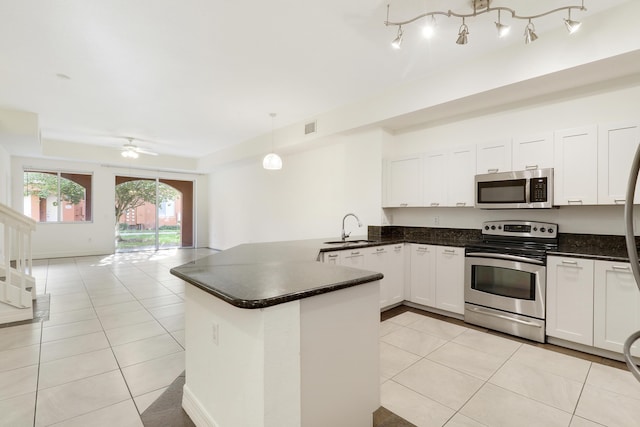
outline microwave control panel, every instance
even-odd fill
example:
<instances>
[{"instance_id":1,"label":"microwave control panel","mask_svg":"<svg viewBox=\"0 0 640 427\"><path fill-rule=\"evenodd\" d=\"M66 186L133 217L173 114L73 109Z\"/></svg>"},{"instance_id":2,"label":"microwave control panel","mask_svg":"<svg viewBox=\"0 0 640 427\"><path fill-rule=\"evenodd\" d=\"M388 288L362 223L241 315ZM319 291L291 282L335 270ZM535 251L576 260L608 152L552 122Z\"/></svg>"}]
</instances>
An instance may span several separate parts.
<instances>
[{"instance_id":1,"label":"microwave control panel","mask_svg":"<svg viewBox=\"0 0 640 427\"><path fill-rule=\"evenodd\" d=\"M547 177L541 177L539 178L532 178L530 181L530 202L546 202L548 199L547 189L548 187Z\"/></svg>"}]
</instances>

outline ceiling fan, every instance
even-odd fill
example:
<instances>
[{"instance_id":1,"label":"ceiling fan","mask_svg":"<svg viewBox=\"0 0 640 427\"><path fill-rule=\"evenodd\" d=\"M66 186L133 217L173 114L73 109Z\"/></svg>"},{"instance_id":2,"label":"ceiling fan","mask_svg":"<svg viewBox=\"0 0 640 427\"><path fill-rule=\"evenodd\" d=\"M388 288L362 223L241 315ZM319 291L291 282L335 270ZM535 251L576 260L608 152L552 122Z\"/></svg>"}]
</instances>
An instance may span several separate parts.
<instances>
[{"instance_id":1,"label":"ceiling fan","mask_svg":"<svg viewBox=\"0 0 640 427\"><path fill-rule=\"evenodd\" d=\"M155 156L159 154L152 151L141 148L133 144L133 138L126 138L128 141L128 143L124 144L122 148L121 155L126 158L132 158L134 159L139 157L139 154L143 154Z\"/></svg>"}]
</instances>

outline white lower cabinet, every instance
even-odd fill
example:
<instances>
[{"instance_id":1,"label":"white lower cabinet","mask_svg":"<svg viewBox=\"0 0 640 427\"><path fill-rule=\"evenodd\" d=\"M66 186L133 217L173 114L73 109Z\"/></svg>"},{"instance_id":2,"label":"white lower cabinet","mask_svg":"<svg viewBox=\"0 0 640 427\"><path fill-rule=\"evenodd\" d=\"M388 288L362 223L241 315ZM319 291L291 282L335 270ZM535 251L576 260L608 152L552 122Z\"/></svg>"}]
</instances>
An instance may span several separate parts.
<instances>
[{"instance_id":1,"label":"white lower cabinet","mask_svg":"<svg viewBox=\"0 0 640 427\"><path fill-rule=\"evenodd\" d=\"M435 307L436 289L436 246L411 244L410 275L410 301L427 306Z\"/></svg>"},{"instance_id":2,"label":"white lower cabinet","mask_svg":"<svg viewBox=\"0 0 640 427\"><path fill-rule=\"evenodd\" d=\"M586 345L593 346L593 320L594 298L594 260L565 257L548 256L547 260L546 335Z\"/></svg>"},{"instance_id":3,"label":"white lower cabinet","mask_svg":"<svg viewBox=\"0 0 640 427\"><path fill-rule=\"evenodd\" d=\"M640 329L640 296L629 263L602 261L596 261L595 265L594 306L594 346L600 348L622 353L624 343L628 336ZM640 357L640 350L637 344L632 348L632 354Z\"/></svg>"},{"instance_id":4,"label":"white lower cabinet","mask_svg":"<svg viewBox=\"0 0 640 427\"><path fill-rule=\"evenodd\" d=\"M411 301L420 304L459 314L464 314L464 248L427 245L411 244Z\"/></svg>"},{"instance_id":5,"label":"white lower cabinet","mask_svg":"<svg viewBox=\"0 0 640 427\"><path fill-rule=\"evenodd\" d=\"M397 244L365 248L364 269L382 273L384 277L380 282L380 307L383 308L404 301L404 244Z\"/></svg>"}]
</instances>

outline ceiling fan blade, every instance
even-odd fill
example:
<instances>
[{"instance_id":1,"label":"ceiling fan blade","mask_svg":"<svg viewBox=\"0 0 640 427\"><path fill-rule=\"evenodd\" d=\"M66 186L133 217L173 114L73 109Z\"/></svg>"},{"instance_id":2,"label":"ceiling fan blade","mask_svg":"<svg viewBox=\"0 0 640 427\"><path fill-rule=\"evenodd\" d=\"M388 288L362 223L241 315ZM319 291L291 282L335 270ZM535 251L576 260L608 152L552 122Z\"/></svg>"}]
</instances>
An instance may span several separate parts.
<instances>
[{"instance_id":1,"label":"ceiling fan blade","mask_svg":"<svg viewBox=\"0 0 640 427\"><path fill-rule=\"evenodd\" d=\"M136 152L143 154L155 156L158 156L158 153L153 152L148 150L137 147L135 149Z\"/></svg>"}]
</instances>

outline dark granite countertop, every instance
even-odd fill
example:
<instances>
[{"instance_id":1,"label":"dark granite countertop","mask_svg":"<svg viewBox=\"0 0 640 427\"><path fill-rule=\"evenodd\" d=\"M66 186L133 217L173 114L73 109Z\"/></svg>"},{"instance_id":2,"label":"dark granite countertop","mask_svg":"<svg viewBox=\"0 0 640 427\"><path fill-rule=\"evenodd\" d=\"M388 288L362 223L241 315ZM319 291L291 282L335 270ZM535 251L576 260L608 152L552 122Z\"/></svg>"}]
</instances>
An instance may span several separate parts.
<instances>
[{"instance_id":1,"label":"dark granite countertop","mask_svg":"<svg viewBox=\"0 0 640 427\"><path fill-rule=\"evenodd\" d=\"M366 283L381 279L383 274L348 267L325 264L317 262L318 252L326 239L248 244L240 245L210 256L171 269L172 274L205 291L237 307L250 309L263 308Z\"/></svg>"}]
</instances>

